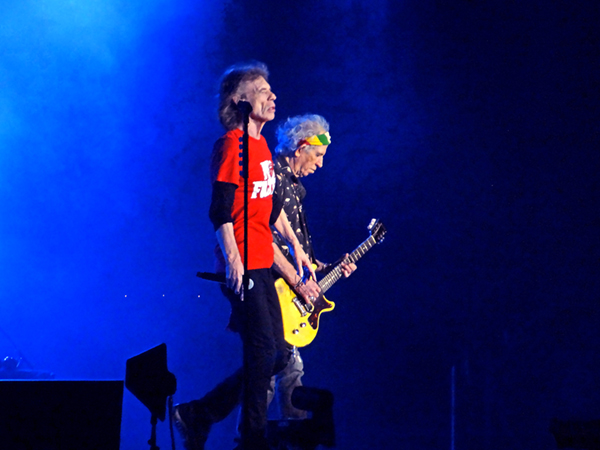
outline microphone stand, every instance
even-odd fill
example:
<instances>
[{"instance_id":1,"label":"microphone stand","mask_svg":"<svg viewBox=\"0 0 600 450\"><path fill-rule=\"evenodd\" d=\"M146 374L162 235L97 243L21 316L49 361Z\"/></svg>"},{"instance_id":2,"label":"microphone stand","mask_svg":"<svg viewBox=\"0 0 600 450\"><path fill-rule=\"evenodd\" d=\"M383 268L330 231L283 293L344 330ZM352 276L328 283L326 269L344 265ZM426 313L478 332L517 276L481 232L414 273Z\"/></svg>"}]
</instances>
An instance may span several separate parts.
<instances>
[{"instance_id":1,"label":"microphone stand","mask_svg":"<svg viewBox=\"0 0 600 450\"><path fill-rule=\"evenodd\" d=\"M238 107L242 114L243 135L242 138L242 155L242 176L244 179L244 224L244 241L243 245L244 251L244 256L243 265L244 269L242 289L242 298L244 298L249 289L248 262L248 218L249 200L248 196L249 192L248 186L249 180L249 135L248 130L249 120L249 116L252 110L252 107L249 102L242 101L238 102Z\"/></svg>"},{"instance_id":2,"label":"microphone stand","mask_svg":"<svg viewBox=\"0 0 600 450\"><path fill-rule=\"evenodd\" d=\"M242 176L244 180L244 243L243 241L244 255L243 264L244 270L242 288L242 295L241 299L244 300L249 289L248 262L248 210L249 200L248 196L249 172L249 135L248 130L249 120L249 116L252 110L251 103L244 101L238 101L238 108L242 114L243 134L241 139L242 143L241 148L243 152L239 155L243 158L241 162L242 168ZM246 381L248 373L248 365L247 356L244 351L243 362L243 368L244 378L242 392L242 414L246 414L248 402L248 394L246 386ZM248 322L247 316L245 321ZM248 316L248 311L245 315Z\"/></svg>"}]
</instances>

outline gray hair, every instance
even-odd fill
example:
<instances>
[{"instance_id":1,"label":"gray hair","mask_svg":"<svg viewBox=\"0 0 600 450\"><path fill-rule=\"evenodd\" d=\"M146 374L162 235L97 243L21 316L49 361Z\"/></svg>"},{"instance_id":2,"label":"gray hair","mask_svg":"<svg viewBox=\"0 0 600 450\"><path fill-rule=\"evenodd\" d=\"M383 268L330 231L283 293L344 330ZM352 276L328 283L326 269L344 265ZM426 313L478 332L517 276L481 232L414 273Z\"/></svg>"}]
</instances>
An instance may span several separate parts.
<instances>
[{"instance_id":1,"label":"gray hair","mask_svg":"<svg viewBox=\"0 0 600 450\"><path fill-rule=\"evenodd\" d=\"M285 123L281 124L276 131L278 142L275 152L279 155L290 156L295 152L302 140L329 131L329 124L322 116L314 114L307 114L288 118Z\"/></svg>"},{"instance_id":2,"label":"gray hair","mask_svg":"<svg viewBox=\"0 0 600 450\"><path fill-rule=\"evenodd\" d=\"M267 67L264 63L253 61L248 63L237 64L228 68L220 79L218 100L219 99L218 113L219 119L224 128L229 131L238 127L242 122L242 116L236 105L233 101L233 97L237 94L240 87L244 82L250 82L262 77L268 82L269 73Z\"/></svg>"}]
</instances>

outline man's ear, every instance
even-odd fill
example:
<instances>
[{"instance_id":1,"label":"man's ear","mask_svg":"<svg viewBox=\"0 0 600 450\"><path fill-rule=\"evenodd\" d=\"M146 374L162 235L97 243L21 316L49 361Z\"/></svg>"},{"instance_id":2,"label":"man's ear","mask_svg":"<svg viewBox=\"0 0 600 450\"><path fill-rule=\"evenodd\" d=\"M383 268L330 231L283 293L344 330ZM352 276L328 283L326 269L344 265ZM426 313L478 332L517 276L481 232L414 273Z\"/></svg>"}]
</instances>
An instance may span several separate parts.
<instances>
[{"instance_id":1,"label":"man's ear","mask_svg":"<svg viewBox=\"0 0 600 450\"><path fill-rule=\"evenodd\" d=\"M303 151L310 145L304 141L295 151L294 153L295 157L299 157L302 152Z\"/></svg>"}]
</instances>

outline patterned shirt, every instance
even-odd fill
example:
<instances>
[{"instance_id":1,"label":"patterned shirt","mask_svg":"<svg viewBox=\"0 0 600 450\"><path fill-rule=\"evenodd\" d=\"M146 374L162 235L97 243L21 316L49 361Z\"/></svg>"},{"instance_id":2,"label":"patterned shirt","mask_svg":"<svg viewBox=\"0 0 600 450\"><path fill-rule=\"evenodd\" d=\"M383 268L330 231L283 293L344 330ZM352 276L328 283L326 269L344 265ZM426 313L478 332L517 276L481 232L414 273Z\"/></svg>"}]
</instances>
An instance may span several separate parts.
<instances>
[{"instance_id":1,"label":"patterned shirt","mask_svg":"<svg viewBox=\"0 0 600 450\"><path fill-rule=\"evenodd\" d=\"M294 232L304 250L314 263L315 260L312 244L312 240L308 228L305 214L303 209L302 202L306 195L306 191L299 178L294 175L287 161L284 156L278 156L275 162L274 167L277 180L277 185L274 196L280 197L276 201L283 199L283 208ZM295 263L287 243L275 229L271 226L273 233L273 240L278 246L286 258L293 264Z\"/></svg>"}]
</instances>

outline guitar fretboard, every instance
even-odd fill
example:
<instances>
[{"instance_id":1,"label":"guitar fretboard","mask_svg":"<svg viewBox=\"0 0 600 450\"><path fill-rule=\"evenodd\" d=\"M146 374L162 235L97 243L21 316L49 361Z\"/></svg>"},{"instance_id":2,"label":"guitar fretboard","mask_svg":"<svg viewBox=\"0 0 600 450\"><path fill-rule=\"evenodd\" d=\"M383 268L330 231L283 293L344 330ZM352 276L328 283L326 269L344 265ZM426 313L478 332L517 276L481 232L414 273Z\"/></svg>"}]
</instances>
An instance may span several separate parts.
<instances>
[{"instance_id":1,"label":"guitar fretboard","mask_svg":"<svg viewBox=\"0 0 600 450\"><path fill-rule=\"evenodd\" d=\"M332 285L340 279L343 275L341 267L342 264L354 263L367 253L377 242L373 236L370 236L361 244L345 259L333 269L322 279L318 283L323 293L327 291Z\"/></svg>"}]
</instances>

